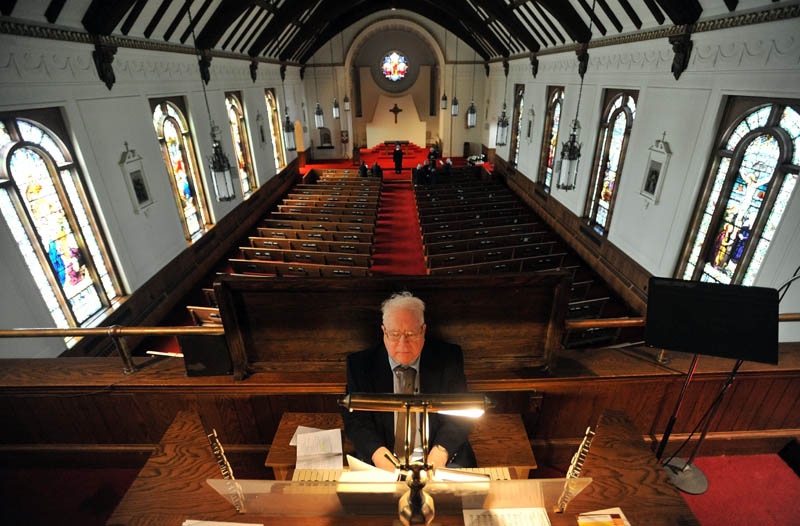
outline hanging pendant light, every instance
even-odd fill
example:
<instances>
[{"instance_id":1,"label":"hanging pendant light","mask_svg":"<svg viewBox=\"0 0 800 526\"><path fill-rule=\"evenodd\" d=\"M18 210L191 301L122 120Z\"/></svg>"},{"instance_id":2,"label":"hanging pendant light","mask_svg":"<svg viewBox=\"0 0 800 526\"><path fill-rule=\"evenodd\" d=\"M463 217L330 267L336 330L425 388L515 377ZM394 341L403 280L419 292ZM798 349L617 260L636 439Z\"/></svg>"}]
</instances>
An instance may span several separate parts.
<instances>
[{"instance_id":1,"label":"hanging pendant light","mask_svg":"<svg viewBox=\"0 0 800 526\"><path fill-rule=\"evenodd\" d=\"M508 143L509 127L509 123L506 112L506 98L508 74L506 69L505 77L504 92L504 100L502 110L498 120L496 136L496 146L503 146Z\"/></svg>"},{"instance_id":2,"label":"hanging pendant light","mask_svg":"<svg viewBox=\"0 0 800 526\"><path fill-rule=\"evenodd\" d=\"M333 73L334 85L334 96L332 108L332 113L334 120L340 119L340 109L339 104L337 100L338 90L338 80L337 82L335 67L333 63L333 59L332 40L329 41L330 47L331 68Z\"/></svg>"},{"instance_id":3,"label":"hanging pendant light","mask_svg":"<svg viewBox=\"0 0 800 526\"><path fill-rule=\"evenodd\" d=\"M314 70L315 90L315 98L317 99L316 106L314 112L315 127L318 129L324 128L324 116L323 111L320 105L318 95L317 73L317 69L315 66Z\"/></svg>"},{"instance_id":4,"label":"hanging pendant light","mask_svg":"<svg viewBox=\"0 0 800 526\"><path fill-rule=\"evenodd\" d=\"M446 65L447 43L447 29L445 35L444 58L444 62L443 73L442 77L444 81L444 74L446 70ZM443 110L447 109L447 98L446 91L444 88L443 93L441 99L441 104L440 108ZM445 85L443 81L442 83L443 89Z\"/></svg>"},{"instance_id":5,"label":"hanging pendant light","mask_svg":"<svg viewBox=\"0 0 800 526\"><path fill-rule=\"evenodd\" d=\"M209 158L209 162L213 184L217 201L228 201L236 198L233 181L231 165L224 151L218 138L219 134L219 129L212 119L202 70L201 66L201 85L210 125L212 146L212 154ZM196 49L196 37L193 24L191 11L187 4L187 10L193 41ZM203 57L198 49L198 60L202 61Z\"/></svg>"},{"instance_id":6,"label":"hanging pendant light","mask_svg":"<svg viewBox=\"0 0 800 526\"><path fill-rule=\"evenodd\" d=\"M350 112L351 108L350 103L350 99L347 92L347 81L346 83L347 75L345 70L345 90L346 92L342 102L343 103L344 111ZM344 63L344 48L343 33L340 33L341 41L341 46L343 58Z\"/></svg>"},{"instance_id":7,"label":"hanging pendant light","mask_svg":"<svg viewBox=\"0 0 800 526\"><path fill-rule=\"evenodd\" d=\"M562 144L561 156L556 169L558 176L557 188L567 191L574 189L576 185L581 154L582 143L578 143L581 127L580 123L578 119L584 80L584 74L581 74L580 84L575 116L571 123L571 128L568 140ZM588 40L585 48L579 52L579 58L584 54L583 58L588 62L588 55L586 51L588 47ZM589 42L591 39L591 33L593 22L592 17L589 28ZM593 0L592 9L593 14L596 0ZM581 70L579 65L579 75Z\"/></svg>"},{"instance_id":8,"label":"hanging pendant light","mask_svg":"<svg viewBox=\"0 0 800 526\"><path fill-rule=\"evenodd\" d=\"M467 128L475 128L477 121L477 111L474 102L474 93L475 71L475 64L474 64L476 55L474 50L473 57L473 63L472 88L471 101L467 111Z\"/></svg>"},{"instance_id":9,"label":"hanging pendant light","mask_svg":"<svg viewBox=\"0 0 800 526\"><path fill-rule=\"evenodd\" d=\"M285 104L285 113L284 111L285 119L283 129L284 139L284 143L287 151L296 151L295 132L295 127L294 122L290 120L289 114L288 101L286 98L285 92L284 77L285 75L282 71L281 79L283 95L283 99Z\"/></svg>"},{"instance_id":10,"label":"hanging pendant light","mask_svg":"<svg viewBox=\"0 0 800 526\"><path fill-rule=\"evenodd\" d=\"M451 105L451 116L456 117L459 113L459 103L457 98L455 89L457 73L458 53L458 38L456 44L456 50L454 70L453 79L453 97Z\"/></svg>"}]
</instances>

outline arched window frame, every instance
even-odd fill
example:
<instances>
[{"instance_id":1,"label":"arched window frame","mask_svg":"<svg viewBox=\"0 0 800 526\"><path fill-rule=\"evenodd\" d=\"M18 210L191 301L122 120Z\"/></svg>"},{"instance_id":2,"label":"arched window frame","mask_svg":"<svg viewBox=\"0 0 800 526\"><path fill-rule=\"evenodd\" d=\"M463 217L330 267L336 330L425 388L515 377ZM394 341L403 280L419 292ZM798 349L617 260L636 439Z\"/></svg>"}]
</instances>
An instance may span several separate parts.
<instances>
[{"instance_id":1,"label":"arched window frame","mask_svg":"<svg viewBox=\"0 0 800 526\"><path fill-rule=\"evenodd\" d=\"M231 132L237 169L242 189L242 196L247 197L253 193L257 187L254 170L248 130L240 97L237 93L230 92L226 94L226 106Z\"/></svg>"},{"instance_id":2,"label":"arched window frame","mask_svg":"<svg viewBox=\"0 0 800 526\"><path fill-rule=\"evenodd\" d=\"M775 205L785 183L791 185L786 205L795 193L800 174L800 137L793 137L779 124L787 106L800 115L800 102L776 99L771 100L731 97L728 102L704 184L697 201L693 217L674 276L684 279L708 281L704 268L715 246L715 241L725 217L726 204L732 193L745 153L754 140L764 135L770 135L777 141L780 152L756 217L753 221L746 244L729 282L733 284L753 285L764 258L756 258L756 251L769 222L774 220ZM733 149L727 148L739 125L764 108L771 108L765 123L740 136ZM724 172L719 172L724 162L728 165ZM710 219L704 219L707 214L711 206ZM773 227L779 227L781 216ZM768 250L771 240L766 240Z\"/></svg>"},{"instance_id":3,"label":"arched window frame","mask_svg":"<svg viewBox=\"0 0 800 526\"><path fill-rule=\"evenodd\" d=\"M265 98L267 106L272 146L273 146L273 153L278 173L286 167L286 158L281 120L278 107L277 99L272 88L265 89Z\"/></svg>"},{"instance_id":4,"label":"arched window frame","mask_svg":"<svg viewBox=\"0 0 800 526\"><path fill-rule=\"evenodd\" d=\"M105 238L96 219L96 210L86 191L81 171L70 148L62 138L66 133L60 114L56 108L15 113L0 114L4 133L0 140L0 197L3 210L2 214L18 244L24 260L56 325L63 328L93 325L110 308L115 299L123 294L115 266L109 255ZM73 236L90 281L99 301L99 308L79 318L44 246L44 235L40 233L22 195L22 191L13 176L11 165L12 158L19 150L30 150L43 160L71 234ZM38 128L42 133L42 137L37 143L25 139L19 128L19 122Z\"/></svg>"},{"instance_id":5,"label":"arched window frame","mask_svg":"<svg viewBox=\"0 0 800 526\"><path fill-rule=\"evenodd\" d=\"M638 91L632 90L607 90L603 115L600 123L592 170L592 175L584 211L584 216L589 225L594 231L603 236L607 235L610 225L621 179L632 127L634 123ZM613 133L607 133L613 129L614 124L623 112L626 119L621 148L614 179L604 224L597 221L606 169L609 162L610 148L613 138ZM621 104L617 106L617 100L621 100Z\"/></svg>"},{"instance_id":6,"label":"arched window frame","mask_svg":"<svg viewBox=\"0 0 800 526\"><path fill-rule=\"evenodd\" d=\"M189 245L204 234L211 225L209 213L207 208L205 192L195 153L193 137L183 110L175 101L164 99L151 101L152 110L151 115L154 119L156 108L159 108L162 114L158 122L154 124L158 140L161 146L165 164L168 173L185 238ZM190 231L183 207L180 193L172 166L171 158L164 134L164 124L167 120L171 121L180 132L182 140L179 146L183 157L187 163L188 182L196 200L197 220L200 228L195 232ZM169 114L170 107L177 116L177 118Z\"/></svg>"},{"instance_id":7,"label":"arched window frame","mask_svg":"<svg viewBox=\"0 0 800 526\"><path fill-rule=\"evenodd\" d=\"M547 104L547 108L543 133L539 167L538 182L543 187L546 192L550 193L558 153L557 149L558 145L558 136L560 129L560 125L563 120L563 112L564 88L561 86L548 86Z\"/></svg>"},{"instance_id":8,"label":"arched window frame","mask_svg":"<svg viewBox=\"0 0 800 526\"><path fill-rule=\"evenodd\" d=\"M515 84L514 89L514 107L512 121L510 148L510 158L509 162L515 169L519 162L519 154L522 116L524 109L524 98L525 84Z\"/></svg>"}]
</instances>

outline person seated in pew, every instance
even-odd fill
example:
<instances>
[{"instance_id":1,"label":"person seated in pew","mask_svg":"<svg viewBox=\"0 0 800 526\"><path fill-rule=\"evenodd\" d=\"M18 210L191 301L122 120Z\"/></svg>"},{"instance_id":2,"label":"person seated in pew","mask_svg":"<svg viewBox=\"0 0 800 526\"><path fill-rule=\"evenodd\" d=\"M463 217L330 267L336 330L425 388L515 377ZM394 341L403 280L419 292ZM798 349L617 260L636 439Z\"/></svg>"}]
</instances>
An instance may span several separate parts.
<instances>
[{"instance_id":1,"label":"person seated in pew","mask_svg":"<svg viewBox=\"0 0 800 526\"><path fill-rule=\"evenodd\" d=\"M368 167L363 159L361 162L359 168L359 173L360 177L367 177L368 175Z\"/></svg>"},{"instance_id":2,"label":"person seated in pew","mask_svg":"<svg viewBox=\"0 0 800 526\"><path fill-rule=\"evenodd\" d=\"M419 183L420 181L420 176L422 172L423 165L419 162L416 167L417 168L412 168L412 184L415 185Z\"/></svg>"},{"instance_id":3,"label":"person seated in pew","mask_svg":"<svg viewBox=\"0 0 800 526\"><path fill-rule=\"evenodd\" d=\"M446 180L449 180L451 173L452 166L452 162L450 158L445 159L447 160L440 160L440 162L442 166L442 173Z\"/></svg>"},{"instance_id":4,"label":"person seated in pew","mask_svg":"<svg viewBox=\"0 0 800 526\"><path fill-rule=\"evenodd\" d=\"M372 174L373 176L378 178L382 178L382 169L379 165L377 160L376 160L372 167Z\"/></svg>"},{"instance_id":5,"label":"person seated in pew","mask_svg":"<svg viewBox=\"0 0 800 526\"><path fill-rule=\"evenodd\" d=\"M347 356L347 393L459 393L467 391L461 346L425 338L424 302L409 292L394 293L381 305L382 317L383 344ZM385 455L392 454L399 459L404 458L404 421L405 415L386 412L344 411L342 415L346 435L355 446L359 458L385 470L394 471L395 466ZM431 413L430 418L428 462L435 467L476 467L476 459L468 440L471 425L468 419ZM413 459L422 458L419 412L412 415Z\"/></svg>"}]
</instances>

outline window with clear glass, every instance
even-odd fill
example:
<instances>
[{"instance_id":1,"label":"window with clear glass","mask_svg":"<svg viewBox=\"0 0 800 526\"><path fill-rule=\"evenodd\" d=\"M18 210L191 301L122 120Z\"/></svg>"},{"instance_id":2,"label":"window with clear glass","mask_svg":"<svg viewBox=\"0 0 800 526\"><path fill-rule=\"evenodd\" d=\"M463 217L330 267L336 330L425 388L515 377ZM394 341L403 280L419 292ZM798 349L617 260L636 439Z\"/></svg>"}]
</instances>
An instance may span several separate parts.
<instances>
[{"instance_id":1,"label":"window with clear glass","mask_svg":"<svg viewBox=\"0 0 800 526\"><path fill-rule=\"evenodd\" d=\"M243 196L247 198L256 188L256 184L249 139L244 114L243 108L238 95L234 93L227 93L225 100L233 141L234 150L237 169L242 188Z\"/></svg>"},{"instance_id":2,"label":"window with clear glass","mask_svg":"<svg viewBox=\"0 0 800 526\"><path fill-rule=\"evenodd\" d=\"M677 274L684 279L727 284L753 284L796 185L800 168L800 102L783 103L732 97L728 102L708 176L701 195Z\"/></svg>"},{"instance_id":3,"label":"window with clear glass","mask_svg":"<svg viewBox=\"0 0 800 526\"><path fill-rule=\"evenodd\" d=\"M563 106L564 91L563 87L552 86L548 88L547 103L547 111L545 117L538 178L538 182L544 187L545 191L550 192L552 183L557 152L559 125L560 125Z\"/></svg>"},{"instance_id":4,"label":"window with clear glass","mask_svg":"<svg viewBox=\"0 0 800 526\"><path fill-rule=\"evenodd\" d=\"M606 90L604 110L601 120L594 160L591 181L585 209L585 215L590 226L599 234L606 235L609 227L622 172L631 129L636 115L636 107L637 91Z\"/></svg>"},{"instance_id":5,"label":"window with clear glass","mask_svg":"<svg viewBox=\"0 0 800 526\"><path fill-rule=\"evenodd\" d=\"M265 93L269 124L276 170L279 172L286 167L286 163L283 140L283 135L277 101L274 93L272 89L267 89Z\"/></svg>"},{"instance_id":6,"label":"window with clear glass","mask_svg":"<svg viewBox=\"0 0 800 526\"><path fill-rule=\"evenodd\" d=\"M67 143L68 137L59 110L35 110L16 114L0 114L0 211L14 238L27 267L56 325L63 328L85 325L111 306L111 302L121 294L121 289L103 237L95 217L94 208L85 190L79 168Z\"/></svg>"},{"instance_id":7,"label":"window with clear glass","mask_svg":"<svg viewBox=\"0 0 800 526\"><path fill-rule=\"evenodd\" d=\"M510 164L516 168L519 161L519 154L521 130L522 126L522 118L524 107L524 85L520 84L516 84L514 90L514 109L512 123L512 132L510 148Z\"/></svg>"},{"instance_id":8,"label":"window with clear glass","mask_svg":"<svg viewBox=\"0 0 800 526\"><path fill-rule=\"evenodd\" d=\"M195 241L204 233L210 224L203 188L194 152L192 136L180 101L163 99L150 101L153 108L153 122L162 151L180 216L185 236L188 243Z\"/></svg>"}]
</instances>

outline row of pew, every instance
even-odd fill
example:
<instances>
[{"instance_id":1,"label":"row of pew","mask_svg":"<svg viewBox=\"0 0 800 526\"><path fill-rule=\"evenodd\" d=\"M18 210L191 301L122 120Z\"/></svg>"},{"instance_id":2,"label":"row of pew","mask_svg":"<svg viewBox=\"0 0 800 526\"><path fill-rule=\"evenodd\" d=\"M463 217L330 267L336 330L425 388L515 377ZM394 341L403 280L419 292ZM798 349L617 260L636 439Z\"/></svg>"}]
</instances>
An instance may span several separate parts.
<instances>
[{"instance_id":1,"label":"row of pew","mask_svg":"<svg viewBox=\"0 0 800 526\"><path fill-rule=\"evenodd\" d=\"M340 170L316 171L288 192L283 199L257 226L255 230L228 260L228 272L249 275L292 277L322 277L326 278L370 276L374 237L380 199L381 181L373 178L361 179L355 170ZM195 325L218 326L222 324L213 289L203 288L203 306L186 306Z\"/></svg>"},{"instance_id":2,"label":"row of pew","mask_svg":"<svg viewBox=\"0 0 800 526\"><path fill-rule=\"evenodd\" d=\"M502 182L480 180L474 170L454 172L449 182L433 185L415 184L415 197L426 264L429 275L441 276L474 275L479 276L560 269L569 271L573 278L567 315L568 319L593 319L608 315L611 297L604 285L547 225ZM568 348L613 341L619 334L616 329L568 331L563 342Z\"/></svg>"}]
</instances>

